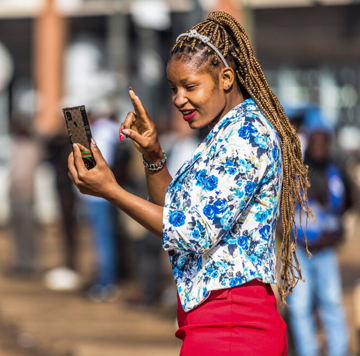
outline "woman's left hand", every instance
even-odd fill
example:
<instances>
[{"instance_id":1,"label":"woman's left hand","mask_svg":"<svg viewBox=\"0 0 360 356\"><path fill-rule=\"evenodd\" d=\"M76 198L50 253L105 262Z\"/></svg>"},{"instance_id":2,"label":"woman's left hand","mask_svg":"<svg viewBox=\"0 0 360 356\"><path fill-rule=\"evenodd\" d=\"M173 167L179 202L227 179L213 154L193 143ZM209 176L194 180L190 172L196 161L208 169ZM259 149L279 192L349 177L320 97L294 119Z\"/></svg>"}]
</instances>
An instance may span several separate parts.
<instances>
[{"instance_id":1,"label":"woman's left hand","mask_svg":"<svg viewBox=\"0 0 360 356\"><path fill-rule=\"evenodd\" d=\"M96 166L89 170L85 167L80 150L89 150L79 144L74 144L73 152L69 155L68 159L69 177L83 195L84 194L101 197L106 199L111 196L111 192L114 187L118 187L118 184L111 170L104 159L94 140L92 138L91 148L92 154L96 162Z\"/></svg>"}]
</instances>

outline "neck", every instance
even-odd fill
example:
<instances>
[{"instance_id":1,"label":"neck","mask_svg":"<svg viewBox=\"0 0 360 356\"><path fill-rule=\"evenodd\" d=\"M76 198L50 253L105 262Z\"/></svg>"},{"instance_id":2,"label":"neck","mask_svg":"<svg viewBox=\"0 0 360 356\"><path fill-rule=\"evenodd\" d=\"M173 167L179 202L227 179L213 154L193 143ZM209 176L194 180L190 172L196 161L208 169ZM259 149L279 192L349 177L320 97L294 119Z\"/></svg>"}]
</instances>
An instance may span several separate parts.
<instances>
[{"instance_id":1,"label":"neck","mask_svg":"<svg viewBox=\"0 0 360 356\"><path fill-rule=\"evenodd\" d=\"M220 120L223 117L231 110L245 100L242 94L237 90L232 89L229 93L226 93L226 104L219 117L212 122L208 125L210 131Z\"/></svg>"}]
</instances>

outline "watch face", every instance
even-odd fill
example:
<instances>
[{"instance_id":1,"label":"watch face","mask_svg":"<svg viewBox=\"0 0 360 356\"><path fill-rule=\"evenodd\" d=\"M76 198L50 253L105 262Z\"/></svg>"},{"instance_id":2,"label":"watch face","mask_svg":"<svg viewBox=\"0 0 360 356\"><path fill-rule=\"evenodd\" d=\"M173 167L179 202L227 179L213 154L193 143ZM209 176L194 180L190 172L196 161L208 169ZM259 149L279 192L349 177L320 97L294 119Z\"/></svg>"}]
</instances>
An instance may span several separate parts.
<instances>
[{"instance_id":1,"label":"watch face","mask_svg":"<svg viewBox=\"0 0 360 356\"><path fill-rule=\"evenodd\" d=\"M12 77L14 71L14 67L12 58L9 51L7 49L0 41L0 92L6 88L10 81Z\"/></svg>"}]
</instances>

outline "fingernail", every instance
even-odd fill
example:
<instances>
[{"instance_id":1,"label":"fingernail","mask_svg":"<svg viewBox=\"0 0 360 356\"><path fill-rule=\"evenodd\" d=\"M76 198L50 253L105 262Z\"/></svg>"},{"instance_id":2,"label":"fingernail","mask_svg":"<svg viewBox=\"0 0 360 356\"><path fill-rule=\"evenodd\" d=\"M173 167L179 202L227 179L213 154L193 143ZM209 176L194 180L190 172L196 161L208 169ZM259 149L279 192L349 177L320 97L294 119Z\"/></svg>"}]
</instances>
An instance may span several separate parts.
<instances>
[{"instance_id":1,"label":"fingernail","mask_svg":"<svg viewBox=\"0 0 360 356\"><path fill-rule=\"evenodd\" d=\"M123 135L121 133L119 136L121 143L123 140Z\"/></svg>"},{"instance_id":2,"label":"fingernail","mask_svg":"<svg viewBox=\"0 0 360 356\"><path fill-rule=\"evenodd\" d=\"M131 87L128 88L135 93L133 88Z\"/></svg>"},{"instance_id":3,"label":"fingernail","mask_svg":"<svg viewBox=\"0 0 360 356\"><path fill-rule=\"evenodd\" d=\"M96 148L97 146L96 142L93 137L91 137L91 142Z\"/></svg>"},{"instance_id":4,"label":"fingernail","mask_svg":"<svg viewBox=\"0 0 360 356\"><path fill-rule=\"evenodd\" d=\"M126 129L122 129L122 133L127 136L131 135L130 134L130 131Z\"/></svg>"}]
</instances>

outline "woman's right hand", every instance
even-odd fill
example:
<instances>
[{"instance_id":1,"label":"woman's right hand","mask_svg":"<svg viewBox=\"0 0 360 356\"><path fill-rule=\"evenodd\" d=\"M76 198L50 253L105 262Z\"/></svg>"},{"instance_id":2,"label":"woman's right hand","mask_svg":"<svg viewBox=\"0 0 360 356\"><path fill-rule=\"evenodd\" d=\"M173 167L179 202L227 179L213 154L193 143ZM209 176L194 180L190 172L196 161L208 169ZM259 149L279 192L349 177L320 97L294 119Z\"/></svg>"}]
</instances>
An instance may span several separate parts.
<instances>
[{"instance_id":1,"label":"woman's right hand","mask_svg":"<svg viewBox=\"0 0 360 356\"><path fill-rule=\"evenodd\" d=\"M156 129L147 112L139 98L131 88L129 93L134 109L135 113L131 112L128 113L125 120L121 125L119 132L120 135L124 135L129 138L131 138L138 151L144 155L145 160L151 163L155 163L159 161L163 158L163 153L158 138Z\"/></svg>"}]
</instances>

